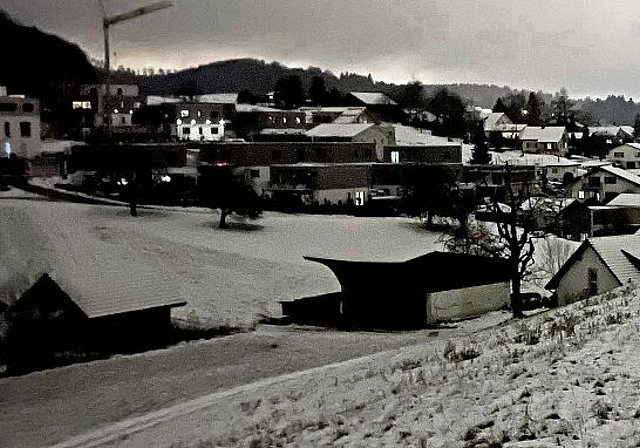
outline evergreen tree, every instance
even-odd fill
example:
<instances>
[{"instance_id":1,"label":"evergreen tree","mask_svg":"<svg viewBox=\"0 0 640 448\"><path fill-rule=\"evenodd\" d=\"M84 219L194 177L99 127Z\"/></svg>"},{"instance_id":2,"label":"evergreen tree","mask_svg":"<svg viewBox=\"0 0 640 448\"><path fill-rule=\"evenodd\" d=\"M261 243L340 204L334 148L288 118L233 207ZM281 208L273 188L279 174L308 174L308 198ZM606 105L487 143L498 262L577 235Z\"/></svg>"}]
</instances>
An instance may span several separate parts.
<instances>
[{"instance_id":1,"label":"evergreen tree","mask_svg":"<svg viewBox=\"0 0 640 448\"><path fill-rule=\"evenodd\" d=\"M327 92L324 78L320 76L313 76L310 88L309 87L308 95L309 99L316 105L322 105L326 102L327 98Z\"/></svg>"},{"instance_id":2,"label":"evergreen tree","mask_svg":"<svg viewBox=\"0 0 640 448\"><path fill-rule=\"evenodd\" d=\"M634 139L636 140L640 139L640 113L636 113L634 121L634 126L633 124L634 130Z\"/></svg>"},{"instance_id":3,"label":"evergreen tree","mask_svg":"<svg viewBox=\"0 0 640 448\"><path fill-rule=\"evenodd\" d=\"M446 88L441 88L436 91L434 95L427 100L426 108L438 118L438 129L436 129L441 135L455 137L461 137L465 135L466 127L465 107L461 98L456 94L451 92Z\"/></svg>"},{"instance_id":4,"label":"evergreen tree","mask_svg":"<svg viewBox=\"0 0 640 448\"><path fill-rule=\"evenodd\" d=\"M489 164L491 161L491 156L489 153L489 149L485 137L483 126L481 122L477 126L474 133L474 144L475 144L470 162L472 164Z\"/></svg>"},{"instance_id":5,"label":"evergreen tree","mask_svg":"<svg viewBox=\"0 0 640 448\"><path fill-rule=\"evenodd\" d=\"M501 97L496 101L496 102L492 110L495 113L502 113L506 112L506 108L503 101Z\"/></svg>"},{"instance_id":6,"label":"evergreen tree","mask_svg":"<svg viewBox=\"0 0 640 448\"><path fill-rule=\"evenodd\" d=\"M531 92L528 100L526 108L527 112L527 124L534 126L539 126L543 125L542 112L542 108L540 102L535 92Z\"/></svg>"},{"instance_id":7,"label":"evergreen tree","mask_svg":"<svg viewBox=\"0 0 640 448\"><path fill-rule=\"evenodd\" d=\"M276 83L274 90L274 101L277 107L285 109L293 109L304 105L305 95L300 76L292 75L279 79Z\"/></svg>"}]
</instances>

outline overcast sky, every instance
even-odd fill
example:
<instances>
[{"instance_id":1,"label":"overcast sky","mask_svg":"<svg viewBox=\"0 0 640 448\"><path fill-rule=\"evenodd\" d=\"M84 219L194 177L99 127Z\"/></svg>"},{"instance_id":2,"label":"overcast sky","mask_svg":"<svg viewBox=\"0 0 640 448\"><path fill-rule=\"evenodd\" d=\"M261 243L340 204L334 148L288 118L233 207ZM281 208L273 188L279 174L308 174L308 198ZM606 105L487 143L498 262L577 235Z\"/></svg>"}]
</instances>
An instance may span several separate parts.
<instances>
[{"instance_id":1,"label":"overcast sky","mask_svg":"<svg viewBox=\"0 0 640 448\"><path fill-rule=\"evenodd\" d=\"M278 61L290 66L317 66L337 72L346 71L372 75L374 79L400 83L416 80L426 83L477 82L555 92L565 85L571 96L621 94L640 101L640 3L636 0L574 0L570 1L546 0L173 0L173 8L113 26L111 36L114 66L184 68L230 58L249 57ZM0 0L0 7L24 24L33 25L77 43L92 57L103 58L101 12L97 0ZM125 12L155 0L104 0L108 15Z\"/></svg>"}]
</instances>

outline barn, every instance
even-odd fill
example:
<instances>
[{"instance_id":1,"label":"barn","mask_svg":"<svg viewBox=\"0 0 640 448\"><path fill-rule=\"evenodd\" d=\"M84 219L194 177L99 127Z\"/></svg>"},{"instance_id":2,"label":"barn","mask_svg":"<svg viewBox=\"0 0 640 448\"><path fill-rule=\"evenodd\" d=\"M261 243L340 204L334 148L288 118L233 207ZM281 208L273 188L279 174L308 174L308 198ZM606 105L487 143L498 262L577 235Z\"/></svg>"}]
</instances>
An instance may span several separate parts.
<instances>
[{"instance_id":1,"label":"barn","mask_svg":"<svg viewBox=\"0 0 640 448\"><path fill-rule=\"evenodd\" d=\"M480 256L435 251L403 262L378 262L343 260L309 257L304 259L322 264L334 273L341 286L340 296L332 296L333 301L325 303L338 314L336 320L349 326L368 328L385 328L402 329L421 328L441 322L476 317L487 312L507 307L510 297L510 287L508 270L504 261ZM321 305L319 301L312 304L307 301L308 306L298 307L283 303L283 313L292 312L303 318L307 310L315 314Z\"/></svg>"}]
</instances>

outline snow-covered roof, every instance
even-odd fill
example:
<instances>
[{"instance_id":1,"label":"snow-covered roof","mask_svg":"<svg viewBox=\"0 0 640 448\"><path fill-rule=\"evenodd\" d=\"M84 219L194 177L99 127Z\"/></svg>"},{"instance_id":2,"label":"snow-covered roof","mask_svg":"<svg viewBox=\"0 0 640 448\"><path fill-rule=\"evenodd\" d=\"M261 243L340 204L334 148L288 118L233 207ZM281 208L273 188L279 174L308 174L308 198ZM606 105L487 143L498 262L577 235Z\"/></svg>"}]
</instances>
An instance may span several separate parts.
<instances>
[{"instance_id":1,"label":"snow-covered roof","mask_svg":"<svg viewBox=\"0 0 640 448\"><path fill-rule=\"evenodd\" d=\"M222 104L236 104L238 99L238 93L214 93L210 94L206 94L197 96L197 101L205 103Z\"/></svg>"},{"instance_id":2,"label":"snow-covered roof","mask_svg":"<svg viewBox=\"0 0 640 448\"><path fill-rule=\"evenodd\" d=\"M621 132L629 136L633 137L634 130L632 126L603 126L597 127L589 128L590 134L593 135L609 136L613 137L618 135Z\"/></svg>"},{"instance_id":3,"label":"snow-covered roof","mask_svg":"<svg viewBox=\"0 0 640 448\"><path fill-rule=\"evenodd\" d=\"M520 207L523 210L531 210L548 211L558 213L577 200L574 198L564 198L542 197L534 197L524 201Z\"/></svg>"},{"instance_id":4,"label":"snow-covered roof","mask_svg":"<svg viewBox=\"0 0 640 448\"><path fill-rule=\"evenodd\" d=\"M503 118L507 119L507 123L512 123L510 119L502 112L492 112L487 115L484 121L484 131L491 131L495 129L498 121Z\"/></svg>"},{"instance_id":5,"label":"snow-covered roof","mask_svg":"<svg viewBox=\"0 0 640 448\"><path fill-rule=\"evenodd\" d=\"M601 166L596 169L601 170L626 180L631 183L640 186L640 177L620 168L614 167L610 165L604 165L606 166Z\"/></svg>"},{"instance_id":6,"label":"snow-covered roof","mask_svg":"<svg viewBox=\"0 0 640 448\"><path fill-rule=\"evenodd\" d=\"M14 301L30 288L44 273L48 274L88 317L92 318L166 306L177 306L185 304L179 297L178 286L167 280L156 263L142 257L127 244L122 244L118 235L108 228L84 226L60 210L66 205L49 205L38 202L28 204L16 202L0 206L0 248L0 293L12 291Z\"/></svg>"},{"instance_id":7,"label":"snow-covered roof","mask_svg":"<svg viewBox=\"0 0 640 448\"><path fill-rule=\"evenodd\" d=\"M607 205L615 206L630 207L640 207L640 194L636 193L621 193L608 203Z\"/></svg>"},{"instance_id":8,"label":"snow-covered roof","mask_svg":"<svg viewBox=\"0 0 640 448\"><path fill-rule=\"evenodd\" d=\"M146 105L157 105L169 103L173 104L180 103L184 101L182 98L170 97L166 97L154 95L148 95L146 98Z\"/></svg>"},{"instance_id":9,"label":"snow-covered roof","mask_svg":"<svg viewBox=\"0 0 640 448\"><path fill-rule=\"evenodd\" d=\"M398 104L383 93L379 92L350 92L350 94L358 99L367 105L396 105Z\"/></svg>"},{"instance_id":10,"label":"snow-covered roof","mask_svg":"<svg viewBox=\"0 0 640 448\"><path fill-rule=\"evenodd\" d=\"M340 124L328 123L326 124L321 124L307 131L306 135L310 137L343 137L345 138L354 137L375 125L371 123L362 123Z\"/></svg>"},{"instance_id":11,"label":"snow-covered roof","mask_svg":"<svg viewBox=\"0 0 640 448\"><path fill-rule=\"evenodd\" d=\"M630 281L640 281L640 270L638 267L640 264L640 236L636 235L623 235L588 239L583 242L580 247L576 250L546 286L547 289L556 289L560 281L573 265L576 261L580 260L585 250L590 246L596 252L602 262L622 285Z\"/></svg>"},{"instance_id":12,"label":"snow-covered roof","mask_svg":"<svg viewBox=\"0 0 640 448\"><path fill-rule=\"evenodd\" d=\"M297 128L265 128L260 131L260 135L304 135L306 131L305 129Z\"/></svg>"},{"instance_id":13,"label":"snow-covered roof","mask_svg":"<svg viewBox=\"0 0 640 448\"><path fill-rule=\"evenodd\" d=\"M359 107L355 107L333 106L304 106L297 109L304 112L331 113L338 113L340 114L350 109L362 109Z\"/></svg>"},{"instance_id":14,"label":"snow-covered roof","mask_svg":"<svg viewBox=\"0 0 640 448\"><path fill-rule=\"evenodd\" d=\"M254 112L282 112L282 110L269 107L265 106L240 103L235 106L237 112L245 113Z\"/></svg>"},{"instance_id":15,"label":"snow-covered roof","mask_svg":"<svg viewBox=\"0 0 640 448\"><path fill-rule=\"evenodd\" d=\"M523 154L522 151L518 151L510 150L511 151L497 152L493 153L493 159L495 164L514 163L520 165L554 166L580 166L580 161L572 160L566 158L548 154L531 154L527 153Z\"/></svg>"},{"instance_id":16,"label":"snow-covered roof","mask_svg":"<svg viewBox=\"0 0 640 448\"><path fill-rule=\"evenodd\" d=\"M367 109L363 107L358 107L356 108L348 108L339 115L332 123L340 124L340 123L344 124L353 123L357 122L358 117L363 114Z\"/></svg>"},{"instance_id":17,"label":"snow-covered roof","mask_svg":"<svg viewBox=\"0 0 640 448\"><path fill-rule=\"evenodd\" d=\"M450 143L447 137L432 136L431 131L398 124L392 124L395 130L396 144L399 145L445 145Z\"/></svg>"},{"instance_id":18,"label":"snow-covered roof","mask_svg":"<svg viewBox=\"0 0 640 448\"><path fill-rule=\"evenodd\" d=\"M528 126L520 133L520 140L532 140L541 143L557 143L562 139L566 131L564 127L558 126L539 127L535 126Z\"/></svg>"}]
</instances>

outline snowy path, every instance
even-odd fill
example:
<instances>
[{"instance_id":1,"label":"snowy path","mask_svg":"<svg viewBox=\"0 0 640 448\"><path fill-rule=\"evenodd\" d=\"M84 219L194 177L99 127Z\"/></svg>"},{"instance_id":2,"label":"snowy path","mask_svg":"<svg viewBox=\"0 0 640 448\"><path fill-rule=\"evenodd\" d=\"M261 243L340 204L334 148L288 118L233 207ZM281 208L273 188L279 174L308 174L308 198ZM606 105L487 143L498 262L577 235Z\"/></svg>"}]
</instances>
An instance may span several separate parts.
<instances>
[{"instance_id":1,"label":"snowy path","mask_svg":"<svg viewBox=\"0 0 640 448\"><path fill-rule=\"evenodd\" d=\"M435 333L429 330L401 333L345 332L265 326L252 333L238 334L222 338L185 344L179 346L132 356L118 356L111 359L69 366L12 378L0 379L0 407L3 411L3 417L0 421L0 447L42 446L60 442L87 431L210 394L227 390L249 383L411 345L426 344L449 335L473 333L483 326L497 324L510 316L505 313L495 313L488 318L465 322L460 328L443 329Z\"/></svg>"}]
</instances>

